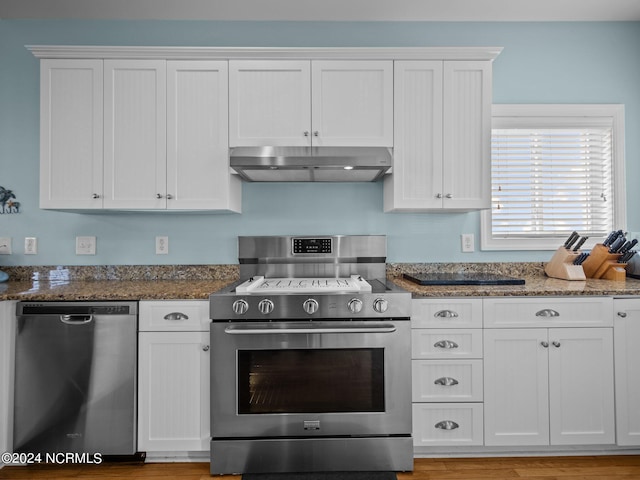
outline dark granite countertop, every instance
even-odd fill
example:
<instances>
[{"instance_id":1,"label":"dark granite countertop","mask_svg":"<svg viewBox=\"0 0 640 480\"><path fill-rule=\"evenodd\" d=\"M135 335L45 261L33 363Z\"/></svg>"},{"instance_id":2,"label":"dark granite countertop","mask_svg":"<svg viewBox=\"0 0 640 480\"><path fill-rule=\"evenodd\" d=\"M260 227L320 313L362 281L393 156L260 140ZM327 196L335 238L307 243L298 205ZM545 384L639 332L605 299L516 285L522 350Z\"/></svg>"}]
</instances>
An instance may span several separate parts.
<instances>
[{"instance_id":1,"label":"dark granite countertop","mask_svg":"<svg viewBox=\"0 0 640 480\"><path fill-rule=\"evenodd\" d=\"M224 288L239 279L238 265L211 265L179 266L111 266L89 267L2 267L10 276L9 281L0 284L0 300L61 301L94 300L208 299L209 295ZM613 296L640 296L640 280L628 278L624 281L595 280L571 281L550 278L545 275L542 263L479 263L475 264L387 264L387 278L397 285L412 293L414 298L486 296L571 296L590 295ZM470 272L483 272L501 274L525 279L525 285L443 286L421 286L402 278L402 273L416 273L429 271Z\"/></svg>"}]
</instances>

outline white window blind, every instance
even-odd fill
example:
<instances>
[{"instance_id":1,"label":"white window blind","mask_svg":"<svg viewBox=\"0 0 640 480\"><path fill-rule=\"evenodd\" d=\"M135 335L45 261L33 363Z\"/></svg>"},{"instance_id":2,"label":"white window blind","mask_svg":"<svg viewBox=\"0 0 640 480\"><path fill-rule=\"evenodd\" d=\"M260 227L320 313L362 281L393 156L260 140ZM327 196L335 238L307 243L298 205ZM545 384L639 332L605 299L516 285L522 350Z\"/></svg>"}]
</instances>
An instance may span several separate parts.
<instances>
[{"instance_id":1,"label":"white window blind","mask_svg":"<svg viewBox=\"0 0 640 480\"><path fill-rule=\"evenodd\" d=\"M565 237L574 230L588 236L604 236L614 228L613 221L611 128L559 128L555 129L493 129L492 134L492 231L494 236L511 237Z\"/></svg>"},{"instance_id":2,"label":"white window blind","mask_svg":"<svg viewBox=\"0 0 640 480\"><path fill-rule=\"evenodd\" d=\"M493 105L491 154L492 158L492 207L481 216L481 245L484 250L515 250L556 249L574 230L591 239L587 246L601 240L612 230L626 227L626 216L624 186L623 124L624 112L622 105Z\"/></svg>"}]
</instances>

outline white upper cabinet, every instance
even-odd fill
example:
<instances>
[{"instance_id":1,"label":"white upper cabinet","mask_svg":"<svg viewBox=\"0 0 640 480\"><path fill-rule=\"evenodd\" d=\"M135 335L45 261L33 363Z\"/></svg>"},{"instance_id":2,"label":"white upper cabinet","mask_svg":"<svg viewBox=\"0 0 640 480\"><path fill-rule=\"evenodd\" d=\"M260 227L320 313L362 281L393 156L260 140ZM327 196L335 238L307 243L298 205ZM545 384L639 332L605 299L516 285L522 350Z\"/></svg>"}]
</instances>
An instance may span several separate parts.
<instances>
[{"instance_id":1,"label":"white upper cabinet","mask_svg":"<svg viewBox=\"0 0 640 480\"><path fill-rule=\"evenodd\" d=\"M203 209L241 211L241 185L238 176L228 174L228 63L224 61L167 61L167 160L166 209L196 210Z\"/></svg>"},{"instance_id":2,"label":"white upper cabinet","mask_svg":"<svg viewBox=\"0 0 640 480\"><path fill-rule=\"evenodd\" d=\"M105 115L105 154L104 177L105 191L104 208L151 209L166 208L166 62L162 60L106 60L104 65L105 73L104 93Z\"/></svg>"},{"instance_id":3,"label":"white upper cabinet","mask_svg":"<svg viewBox=\"0 0 640 480\"><path fill-rule=\"evenodd\" d=\"M293 60L271 61L238 60L230 62L230 91L229 130L230 146L393 146L393 61L338 60L334 61L304 61Z\"/></svg>"},{"instance_id":4,"label":"white upper cabinet","mask_svg":"<svg viewBox=\"0 0 640 480\"><path fill-rule=\"evenodd\" d=\"M229 61L229 146L307 146L310 140L311 120L310 61L288 61Z\"/></svg>"},{"instance_id":5,"label":"white upper cabinet","mask_svg":"<svg viewBox=\"0 0 640 480\"><path fill-rule=\"evenodd\" d=\"M89 60L43 59L41 66L41 171L40 208L138 210L219 210L239 212L241 208L240 180L230 173L228 165L228 65L226 61L178 61L126 59Z\"/></svg>"},{"instance_id":6,"label":"white upper cabinet","mask_svg":"<svg viewBox=\"0 0 640 480\"><path fill-rule=\"evenodd\" d=\"M396 61L395 65L394 148L394 172L385 178L384 193L384 211L472 210L490 207L490 146L492 90L492 66L490 61Z\"/></svg>"},{"instance_id":7,"label":"white upper cabinet","mask_svg":"<svg viewBox=\"0 0 640 480\"><path fill-rule=\"evenodd\" d=\"M41 63L40 145L40 208L71 208L102 209L103 183L103 60L70 59L60 60L43 59Z\"/></svg>"},{"instance_id":8,"label":"white upper cabinet","mask_svg":"<svg viewBox=\"0 0 640 480\"><path fill-rule=\"evenodd\" d=\"M364 146L393 147L393 61L361 61L312 61L312 144L316 146Z\"/></svg>"}]
</instances>

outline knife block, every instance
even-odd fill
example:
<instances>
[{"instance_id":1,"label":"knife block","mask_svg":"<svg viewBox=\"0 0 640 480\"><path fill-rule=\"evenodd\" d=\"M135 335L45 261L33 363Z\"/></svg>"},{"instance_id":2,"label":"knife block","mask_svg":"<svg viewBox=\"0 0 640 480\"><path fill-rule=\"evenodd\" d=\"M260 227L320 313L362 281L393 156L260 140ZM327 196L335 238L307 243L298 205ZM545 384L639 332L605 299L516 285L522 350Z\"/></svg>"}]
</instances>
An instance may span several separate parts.
<instances>
[{"instance_id":1,"label":"knife block","mask_svg":"<svg viewBox=\"0 0 640 480\"><path fill-rule=\"evenodd\" d=\"M573 265L573 262L580 253L567 250L564 246L560 246L556 251L551 259L546 265L544 269L545 273L550 277L566 280L586 280L585 272L582 265Z\"/></svg>"},{"instance_id":2,"label":"knife block","mask_svg":"<svg viewBox=\"0 0 640 480\"><path fill-rule=\"evenodd\" d=\"M618 263L618 259L620 258L620 254L616 253L609 253L608 247L597 243L591 251L589 257L583 262L582 266L587 277L597 279L601 278L618 281L625 281L626 277L625 263Z\"/></svg>"}]
</instances>

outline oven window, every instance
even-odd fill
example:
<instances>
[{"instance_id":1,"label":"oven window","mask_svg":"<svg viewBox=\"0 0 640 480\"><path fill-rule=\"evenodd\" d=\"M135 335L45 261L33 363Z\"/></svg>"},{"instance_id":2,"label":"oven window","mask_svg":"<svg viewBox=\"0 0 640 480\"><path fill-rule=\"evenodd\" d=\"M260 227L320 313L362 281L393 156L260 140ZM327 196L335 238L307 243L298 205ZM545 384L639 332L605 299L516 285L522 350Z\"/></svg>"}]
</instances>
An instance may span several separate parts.
<instances>
[{"instance_id":1,"label":"oven window","mask_svg":"<svg viewBox=\"0 0 640 480\"><path fill-rule=\"evenodd\" d=\"M361 348L355 349L298 349L276 350L238 350L238 414L306 413L373 412L384 412L384 348Z\"/></svg>"}]
</instances>

